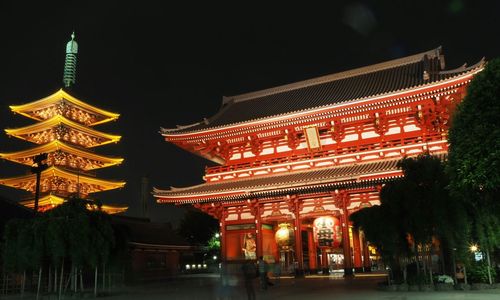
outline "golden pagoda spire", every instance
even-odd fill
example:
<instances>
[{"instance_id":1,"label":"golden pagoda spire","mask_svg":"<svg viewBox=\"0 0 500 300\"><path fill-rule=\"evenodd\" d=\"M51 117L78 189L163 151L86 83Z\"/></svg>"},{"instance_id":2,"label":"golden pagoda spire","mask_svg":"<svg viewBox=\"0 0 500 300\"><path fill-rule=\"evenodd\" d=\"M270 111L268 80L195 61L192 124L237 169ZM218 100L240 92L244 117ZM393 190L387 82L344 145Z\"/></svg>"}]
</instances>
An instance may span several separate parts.
<instances>
[{"instance_id":1,"label":"golden pagoda spire","mask_svg":"<svg viewBox=\"0 0 500 300\"><path fill-rule=\"evenodd\" d=\"M74 40L75 36L74 30L71 36L71 40L67 43L66 48L66 56L64 69L63 80L64 86L68 88L69 87L76 82L76 68L78 48L78 43Z\"/></svg>"}]
</instances>

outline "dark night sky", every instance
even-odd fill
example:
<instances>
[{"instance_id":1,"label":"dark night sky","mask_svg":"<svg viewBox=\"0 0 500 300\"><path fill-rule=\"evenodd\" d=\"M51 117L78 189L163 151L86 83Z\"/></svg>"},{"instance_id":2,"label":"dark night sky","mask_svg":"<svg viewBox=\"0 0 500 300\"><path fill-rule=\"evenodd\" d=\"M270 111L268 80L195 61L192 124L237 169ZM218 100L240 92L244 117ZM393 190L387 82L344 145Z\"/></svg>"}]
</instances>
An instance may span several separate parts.
<instances>
[{"instance_id":1,"label":"dark night sky","mask_svg":"<svg viewBox=\"0 0 500 300\"><path fill-rule=\"evenodd\" d=\"M97 126L97 130L123 135L120 144L97 147L95 152L125 157L124 165L98 171L102 178L127 180L125 189L95 195L106 203L127 203L130 207L128 215L139 215L140 181L142 176L148 176L152 187L186 186L200 183L204 168L209 162L166 143L158 133L160 126L169 128L179 124L189 124L214 115L220 106L222 97L266 88L371 64L443 46L448 68L475 63L484 56L489 59L500 55L498 18L500 11L498 1L444 1L367 1L347 2L333 1L330 7L293 7L274 9L267 7L200 7L193 4L186 8L162 6L142 1L130 6L121 1L79 1L51 7L44 0L34 6L24 1L1 1L0 6L0 128L14 128L33 123L33 121L10 112L8 105L21 104L45 97L61 87L65 45L74 29L79 46L76 93L81 99L95 106L122 114L118 121ZM149 207L152 220L178 222L183 210L167 205L156 205L151 197ZM0 132L0 152L16 151L33 146ZM0 178L27 173L28 169L3 160L0 164ZM0 195L15 199L22 193L0 186Z\"/></svg>"}]
</instances>

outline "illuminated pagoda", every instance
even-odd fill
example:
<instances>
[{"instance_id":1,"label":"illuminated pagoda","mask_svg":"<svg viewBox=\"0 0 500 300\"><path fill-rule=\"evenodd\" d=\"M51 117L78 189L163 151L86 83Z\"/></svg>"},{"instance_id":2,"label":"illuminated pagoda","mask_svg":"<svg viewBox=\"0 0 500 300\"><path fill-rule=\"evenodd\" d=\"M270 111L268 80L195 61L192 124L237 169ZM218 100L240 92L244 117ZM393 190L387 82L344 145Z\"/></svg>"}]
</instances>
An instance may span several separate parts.
<instances>
[{"instance_id":1,"label":"illuminated pagoda","mask_svg":"<svg viewBox=\"0 0 500 300\"><path fill-rule=\"evenodd\" d=\"M30 103L9 107L13 112L34 119L37 123L20 128L5 130L8 135L36 144L33 148L11 153L0 153L0 158L28 166L34 166L36 162L35 158L41 154L47 154L46 162L47 168L40 173L40 195L38 211L46 211L62 203L69 197L74 196L85 199L94 193L123 187L126 182L99 179L92 172L98 169L120 164L124 159L104 156L94 153L90 148L110 143L115 143L120 140L120 136L103 133L92 128L95 125L118 119L119 114L109 112L90 105L69 94L66 90L61 89L47 97ZM66 49L66 60L63 81L66 89L75 83L76 57L78 46L72 33L72 39L68 43ZM30 192L35 196L36 188L36 174L28 174L23 176L0 179L0 184ZM101 209L109 213L118 213L127 210L126 206L101 205ZM20 201L24 206L35 208L35 199ZM95 209L97 205L89 205L89 209Z\"/></svg>"},{"instance_id":2,"label":"illuminated pagoda","mask_svg":"<svg viewBox=\"0 0 500 300\"><path fill-rule=\"evenodd\" d=\"M249 233L256 235L257 257L262 256L269 261L279 261L285 266L294 263L297 275L306 270L326 270L335 263L346 275L356 271L370 270L371 264L369 246L362 233L355 230L349 220L349 215L362 208L380 204L379 193L384 183L404 175L396 164L404 157L427 153L445 158L448 148L447 137L451 116L456 106L464 97L467 87L473 76L484 68L484 60L472 66L464 65L455 69L445 69L444 56L441 47L426 52L339 73L231 97L224 97L220 111L211 118L198 123L160 131L165 140L221 165L207 168L201 184L184 188L153 189L158 203L189 204L217 218L220 222L222 258L227 261L244 259L241 248L243 237ZM293 234L289 245L280 239ZM291 232L283 234L287 227Z\"/></svg>"}]
</instances>

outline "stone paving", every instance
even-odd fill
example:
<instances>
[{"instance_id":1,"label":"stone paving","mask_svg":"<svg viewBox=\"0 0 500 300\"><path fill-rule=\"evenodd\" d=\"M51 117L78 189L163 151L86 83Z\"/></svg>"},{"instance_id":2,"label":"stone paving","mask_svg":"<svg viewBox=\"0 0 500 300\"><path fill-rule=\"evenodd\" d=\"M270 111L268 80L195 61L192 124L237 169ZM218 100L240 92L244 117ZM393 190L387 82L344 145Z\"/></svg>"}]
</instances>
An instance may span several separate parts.
<instances>
[{"instance_id":1,"label":"stone paving","mask_svg":"<svg viewBox=\"0 0 500 300\"><path fill-rule=\"evenodd\" d=\"M378 277L356 278L347 280L337 276L327 277L318 276L301 279L289 278L271 279L274 284L264 291L260 291L258 279L253 280L256 299L299 299L303 300L324 299L333 299L337 300L352 299L415 300L433 299L440 300L490 300L500 300L500 289L496 289L473 291L442 291L420 292L385 292L377 290L377 284L386 279ZM206 274L186 276L155 283L129 286L114 290L108 295L99 299L141 300L178 299L201 299L205 300L212 299L247 299L245 287L239 279L228 281L226 286L222 286L219 276ZM4 298L7 299L20 299L19 295ZM34 299L33 295L27 295L24 299ZM39 299L56 299L45 296ZM76 299L68 296L64 299ZM93 296L88 293L86 298Z\"/></svg>"}]
</instances>

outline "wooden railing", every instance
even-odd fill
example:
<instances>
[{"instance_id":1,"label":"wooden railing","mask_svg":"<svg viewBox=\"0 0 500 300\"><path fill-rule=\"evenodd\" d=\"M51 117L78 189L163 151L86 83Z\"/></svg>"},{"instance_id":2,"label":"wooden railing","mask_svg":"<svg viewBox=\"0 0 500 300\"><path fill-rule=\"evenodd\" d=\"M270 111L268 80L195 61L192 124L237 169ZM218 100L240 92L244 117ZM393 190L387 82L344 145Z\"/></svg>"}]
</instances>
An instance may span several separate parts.
<instances>
[{"instance_id":1,"label":"wooden railing","mask_svg":"<svg viewBox=\"0 0 500 300\"><path fill-rule=\"evenodd\" d=\"M424 137L423 138L421 132L417 132L413 136L407 133L405 137L386 141L382 141L380 138L368 139L366 143L361 144L357 141L349 142L345 143L342 147L334 148L321 151L309 152L305 148L303 153L279 157L274 157L267 159L257 160L249 162L239 163L229 165L210 167L205 168L206 175L216 174L223 172L231 172L238 171L250 168L269 166L280 164L284 164L317 158L326 157L332 157L351 154L356 155L362 154L369 151L389 149L391 148L416 144L420 144L442 140L443 138L440 133L429 134ZM287 155L291 152L284 152L283 155ZM327 145L331 146L335 147L335 145ZM370 139L373 142L368 142Z\"/></svg>"}]
</instances>

